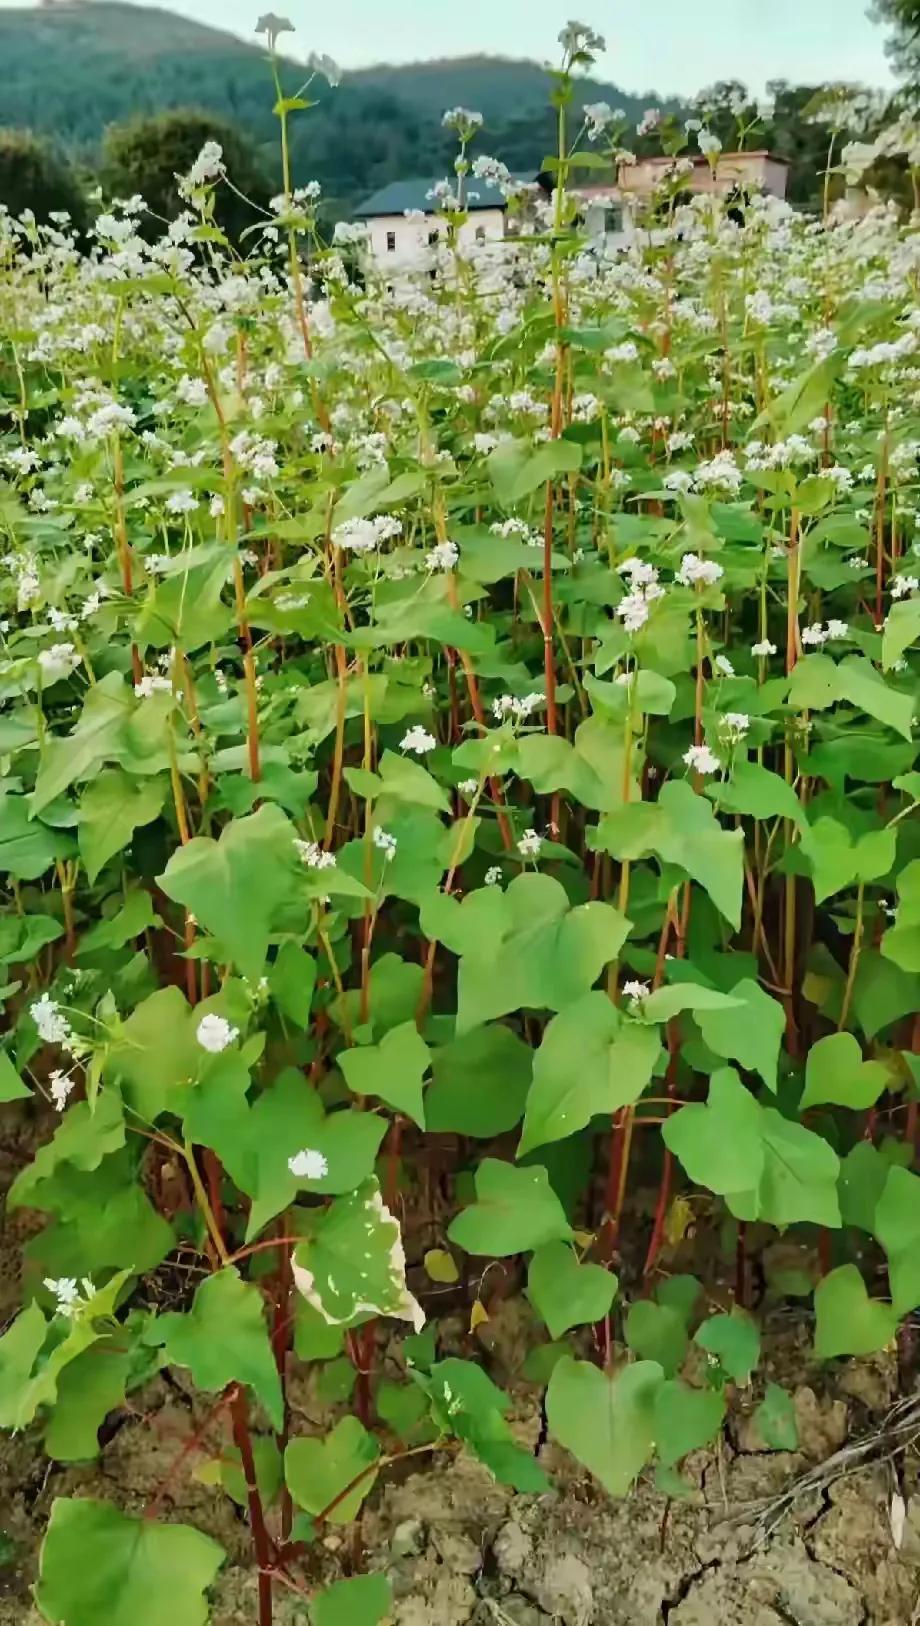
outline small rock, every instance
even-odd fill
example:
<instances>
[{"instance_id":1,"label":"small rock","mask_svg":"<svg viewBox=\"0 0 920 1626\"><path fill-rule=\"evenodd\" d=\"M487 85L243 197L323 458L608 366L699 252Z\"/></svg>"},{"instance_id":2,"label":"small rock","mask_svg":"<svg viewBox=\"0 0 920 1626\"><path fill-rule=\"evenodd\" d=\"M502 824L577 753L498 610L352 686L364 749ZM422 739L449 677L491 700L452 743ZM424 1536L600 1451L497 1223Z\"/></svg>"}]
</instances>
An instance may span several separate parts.
<instances>
[{"instance_id":1,"label":"small rock","mask_svg":"<svg viewBox=\"0 0 920 1626\"><path fill-rule=\"evenodd\" d=\"M503 1526L496 1536L493 1546L493 1552L499 1569L502 1573L515 1577L521 1575L530 1563L532 1550L530 1539L516 1521L512 1520Z\"/></svg>"},{"instance_id":2,"label":"small rock","mask_svg":"<svg viewBox=\"0 0 920 1626\"><path fill-rule=\"evenodd\" d=\"M533 1595L541 1608L567 1626L588 1626L593 1614L594 1602L589 1569L575 1554L566 1554L549 1562L538 1582L532 1587Z\"/></svg>"},{"instance_id":3,"label":"small rock","mask_svg":"<svg viewBox=\"0 0 920 1626\"><path fill-rule=\"evenodd\" d=\"M806 1457L815 1462L823 1461L843 1445L848 1433L848 1411L844 1400L820 1400L811 1388L803 1386L796 1389L793 1395L800 1449Z\"/></svg>"},{"instance_id":4,"label":"small rock","mask_svg":"<svg viewBox=\"0 0 920 1626\"><path fill-rule=\"evenodd\" d=\"M409 1518L396 1525L390 1544L392 1553L395 1558L418 1556L423 1552L426 1544L426 1535L423 1521Z\"/></svg>"},{"instance_id":5,"label":"small rock","mask_svg":"<svg viewBox=\"0 0 920 1626\"><path fill-rule=\"evenodd\" d=\"M479 1544L460 1531L434 1528L431 1533L433 1546L447 1569L459 1575L474 1575L482 1568L482 1552Z\"/></svg>"}]
</instances>

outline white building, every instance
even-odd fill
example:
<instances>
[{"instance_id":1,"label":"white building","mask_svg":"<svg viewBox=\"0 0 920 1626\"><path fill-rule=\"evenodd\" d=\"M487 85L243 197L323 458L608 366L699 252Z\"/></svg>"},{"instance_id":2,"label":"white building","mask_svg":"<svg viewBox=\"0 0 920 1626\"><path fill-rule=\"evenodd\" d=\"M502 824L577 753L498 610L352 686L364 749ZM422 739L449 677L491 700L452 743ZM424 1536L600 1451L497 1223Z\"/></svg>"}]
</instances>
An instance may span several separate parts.
<instances>
[{"instance_id":1,"label":"white building","mask_svg":"<svg viewBox=\"0 0 920 1626\"><path fill-rule=\"evenodd\" d=\"M443 215L438 213L433 191L441 177L394 182L374 193L355 210L355 218L366 223L372 256L382 271L396 273L423 268L432 259L439 243L446 241L447 229ZM504 240L506 201L498 189L472 177L467 177L465 201L470 217L459 230L459 243L464 246Z\"/></svg>"},{"instance_id":2,"label":"white building","mask_svg":"<svg viewBox=\"0 0 920 1626\"><path fill-rule=\"evenodd\" d=\"M370 251L380 270L396 275L421 268L433 261L438 244L446 240L447 226L434 198L435 180L418 179L391 183L368 198L354 213L367 227ZM639 218L675 162L670 157L654 157L621 166L607 184L572 186L571 193L579 199L581 216L596 253L613 255L633 242ZM766 151L722 152L714 170L703 154L690 156L691 167L681 181L683 194L714 193L727 198L765 194L785 198L789 164ZM466 202L470 217L459 230L460 245L499 243L505 239L507 202L498 189L468 176ZM552 185L551 175L514 177L533 189L535 196L549 197Z\"/></svg>"}]
</instances>

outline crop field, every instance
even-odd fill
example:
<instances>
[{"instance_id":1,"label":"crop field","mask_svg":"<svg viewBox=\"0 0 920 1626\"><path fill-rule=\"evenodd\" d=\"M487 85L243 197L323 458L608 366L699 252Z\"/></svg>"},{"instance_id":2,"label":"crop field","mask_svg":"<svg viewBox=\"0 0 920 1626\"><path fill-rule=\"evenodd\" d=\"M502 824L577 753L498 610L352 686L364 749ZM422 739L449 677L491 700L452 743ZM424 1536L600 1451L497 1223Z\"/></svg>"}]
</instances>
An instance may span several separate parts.
<instances>
[{"instance_id":1,"label":"crop field","mask_svg":"<svg viewBox=\"0 0 920 1626\"><path fill-rule=\"evenodd\" d=\"M526 1512L567 1488L619 1522L680 1519L740 1426L789 1470L747 1516L756 1539L770 1535L802 1463L802 1407L774 1354L777 1325L812 1382L886 1363L912 1388L920 1288L920 740L920 226L893 203L818 219L769 196L686 193L688 142L719 176L719 142L663 124L670 165L628 248L605 258L584 234L577 194L625 143L607 108L573 128L566 109L597 40L570 24L550 86L561 133L545 202L529 203L482 147L475 115L454 109L458 166L441 193L442 241L431 266L386 283L352 226L321 244L313 189L286 184L265 225L233 245L214 221L222 154L208 147L182 184L185 213L165 229L135 199L106 204L86 238L0 215L0 948L5 1016L0 1096L17 1136L5 1225L22 1229L21 1269L0 1345L0 1423L39 1465L45 1501L38 1577L7 1618L74 1626L199 1626L207 1620L330 1625L698 1621L678 1587L667 1606L547 1602L409 1607L396 1566L365 1543L386 1496L436 1509L449 1475ZM192 1419L143 1495L79 1476L166 1392ZM509 187L511 233L499 244L461 241L470 191L485 179ZM910 1620L909 1588L876 1614L833 1612L834 1566L815 1612L757 1616L815 1626ZM224 1561L243 1562L252 1578L238 1613L211 1613ZM920 1423L902 1407L878 1440L898 1467ZM903 1475L884 1491L897 1550L911 1496ZM497 1358L495 1336L514 1324L515 1360ZM228 1539L193 1508L222 1505ZM301 105L279 98L282 139Z\"/></svg>"}]
</instances>

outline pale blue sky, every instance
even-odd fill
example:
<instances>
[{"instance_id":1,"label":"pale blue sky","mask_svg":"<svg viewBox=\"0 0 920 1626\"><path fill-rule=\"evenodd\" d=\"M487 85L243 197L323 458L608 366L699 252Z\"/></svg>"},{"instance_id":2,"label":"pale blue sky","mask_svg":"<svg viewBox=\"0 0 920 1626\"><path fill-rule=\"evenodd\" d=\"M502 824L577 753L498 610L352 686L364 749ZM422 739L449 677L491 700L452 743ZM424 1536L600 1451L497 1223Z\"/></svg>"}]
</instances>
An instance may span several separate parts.
<instances>
[{"instance_id":1,"label":"pale blue sky","mask_svg":"<svg viewBox=\"0 0 920 1626\"><path fill-rule=\"evenodd\" d=\"M772 77L811 82L831 78L878 84L891 82L882 30L867 19L868 0L342 0L323 7L301 0L270 0L270 8L290 18L298 32L284 41L299 54L313 48L329 53L347 67L378 61L403 61L480 51L545 59L553 53L556 34L571 12L606 36L609 47L597 70L630 91L693 92L717 78L740 77L758 91ZM260 9L267 9L266 0L173 0L172 9L249 38Z\"/></svg>"}]
</instances>

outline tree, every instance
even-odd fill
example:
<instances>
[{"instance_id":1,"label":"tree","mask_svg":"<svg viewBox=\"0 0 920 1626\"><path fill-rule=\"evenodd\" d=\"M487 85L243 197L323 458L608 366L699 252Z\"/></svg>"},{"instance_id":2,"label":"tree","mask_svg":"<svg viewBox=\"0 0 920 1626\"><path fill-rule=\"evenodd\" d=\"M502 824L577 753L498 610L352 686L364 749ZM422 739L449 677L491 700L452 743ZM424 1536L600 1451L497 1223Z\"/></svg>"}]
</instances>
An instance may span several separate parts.
<instances>
[{"instance_id":1,"label":"tree","mask_svg":"<svg viewBox=\"0 0 920 1626\"><path fill-rule=\"evenodd\" d=\"M0 202L15 216L30 208L39 222L46 223L53 212L66 211L77 227L83 228L86 218L86 202L76 177L70 167L49 148L28 131L12 129L0 129Z\"/></svg>"},{"instance_id":2,"label":"tree","mask_svg":"<svg viewBox=\"0 0 920 1626\"><path fill-rule=\"evenodd\" d=\"M912 83L920 82L920 0L874 0L871 14L876 20L888 25L894 30L888 44L888 53L898 73Z\"/></svg>"},{"instance_id":3,"label":"tree","mask_svg":"<svg viewBox=\"0 0 920 1626\"><path fill-rule=\"evenodd\" d=\"M176 110L111 126L104 137L102 179L105 190L112 196L141 195L152 212L161 217L174 220L186 206L178 192L177 177L187 174L206 142L217 142L222 149L224 166L236 192L224 185L217 189L216 221L233 241L238 241L243 230L258 221L258 210L266 208L273 189L260 161L257 148L234 125L203 110Z\"/></svg>"}]
</instances>

